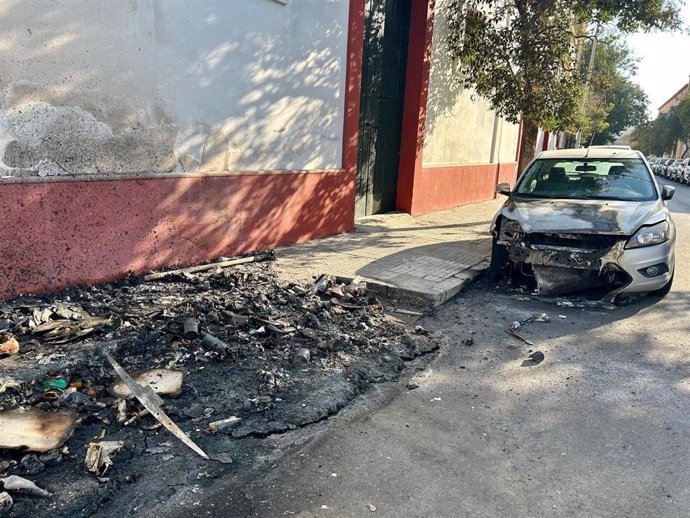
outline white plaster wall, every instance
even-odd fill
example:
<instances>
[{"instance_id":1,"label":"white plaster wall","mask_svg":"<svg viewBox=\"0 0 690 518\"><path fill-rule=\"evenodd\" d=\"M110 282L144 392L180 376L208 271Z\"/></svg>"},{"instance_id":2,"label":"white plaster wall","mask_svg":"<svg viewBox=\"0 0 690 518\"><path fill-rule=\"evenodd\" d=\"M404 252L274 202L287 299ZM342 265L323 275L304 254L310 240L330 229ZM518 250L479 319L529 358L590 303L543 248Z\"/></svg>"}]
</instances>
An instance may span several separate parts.
<instances>
[{"instance_id":1,"label":"white plaster wall","mask_svg":"<svg viewBox=\"0 0 690 518\"><path fill-rule=\"evenodd\" d=\"M519 139L519 124L513 124L506 121L502 121L502 126L499 147L499 153L497 159L500 163L505 163L514 162L518 159L516 157Z\"/></svg>"},{"instance_id":2,"label":"white plaster wall","mask_svg":"<svg viewBox=\"0 0 690 518\"><path fill-rule=\"evenodd\" d=\"M517 148L517 126L496 118L488 102L471 90L460 88L447 48L448 23L447 18L448 0L437 0L433 34L425 138L423 153L423 166L428 167L473 164L486 164L500 160L501 162L514 161ZM492 158L492 146L495 135L496 140L494 154ZM494 124L498 125L494 133Z\"/></svg>"},{"instance_id":3,"label":"white plaster wall","mask_svg":"<svg viewBox=\"0 0 690 518\"><path fill-rule=\"evenodd\" d=\"M344 90L348 13L348 0L287 0L287 5L271 0L2 0L0 8L0 176L71 174L282 169L328 169L341 167Z\"/></svg>"}]
</instances>

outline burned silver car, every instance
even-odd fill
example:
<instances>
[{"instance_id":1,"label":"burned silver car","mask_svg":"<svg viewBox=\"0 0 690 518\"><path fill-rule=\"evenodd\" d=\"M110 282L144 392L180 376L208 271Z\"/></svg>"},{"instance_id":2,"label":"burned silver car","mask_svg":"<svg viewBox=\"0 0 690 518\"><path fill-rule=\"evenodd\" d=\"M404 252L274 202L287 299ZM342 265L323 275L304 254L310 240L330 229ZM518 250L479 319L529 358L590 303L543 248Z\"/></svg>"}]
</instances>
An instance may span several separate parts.
<instances>
[{"instance_id":1,"label":"burned silver car","mask_svg":"<svg viewBox=\"0 0 690 518\"><path fill-rule=\"evenodd\" d=\"M624 292L654 292L663 296L671 290L675 261L675 226L665 202L674 196L674 187L659 188L642 154L637 151L602 147L543 152L535 158L520 177L512 191L509 184L498 184L497 192L509 197L492 222L493 247L489 277L496 278L517 273L533 277L541 294L557 294L599 287L609 287L612 298Z\"/></svg>"}]
</instances>

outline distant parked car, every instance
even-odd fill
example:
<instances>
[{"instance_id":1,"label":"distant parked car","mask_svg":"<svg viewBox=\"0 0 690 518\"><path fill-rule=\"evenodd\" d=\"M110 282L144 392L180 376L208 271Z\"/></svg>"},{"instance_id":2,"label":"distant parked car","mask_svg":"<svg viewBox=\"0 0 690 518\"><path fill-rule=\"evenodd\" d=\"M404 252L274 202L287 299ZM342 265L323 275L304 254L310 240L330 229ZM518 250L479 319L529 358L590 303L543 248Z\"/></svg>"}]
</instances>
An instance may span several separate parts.
<instances>
[{"instance_id":1,"label":"distant parked car","mask_svg":"<svg viewBox=\"0 0 690 518\"><path fill-rule=\"evenodd\" d=\"M647 160L653 173L656 173L656 169L655 168L658 161L659 160L658 157L650 156L646 158L648 159Z\"/></svg>"},{"instance_id":2,"label":"distant parked car","mask_svg":"<svg viewBox=\"0 0 690 518\"><path fill-rule=\"evenodd\" d=\"M680 164L676 168L676 175L680 183L687 184L689 183L690 171L690 157L682 160Z\"/></svg>"},{"instance_id":3,"label":"distant parked car","mask_svg":"<svg viewBox=\"0 0 690 518\"><path fill-rule=\"evenodd\" d=\"M668 178L674 181L679 181L680 171L681 165L684 159L676 159L671 162L667 168Z\"/></svg>"},{"instance_id":4,"label":"distant parked car","mask_svg":"<svg viewBox=\"0 0 690 518\"><path fill-rule=\"evenodd\" d=\"M670 165L674 160L675 159L669 158L668 159L662 160L662 161L659 166L659 171L661 176L665 178L668 178L668 168Z\"/></svg>"},{"instance_id":5,"label":"distant parked car","mask_svg":"<svg viewBox=\"0 0 690 518\"><path fill-rule=\"evenodd\" d=\"M677 160L673 159L666 166L666 176L669 180L673 180L674 178L676 161Z\"/></svg>"},{"instance_id":6,"label":"distant parked car","mask_svg":"<svg viewBox=\"0 0 690 518\"><path fill-rule=\"evenodd\" d=\"M493 236L492 256L488 274L492 278L521 274L534 277L541 294L557 294L597 287L607 287L611 300L620 293L635 292L653 292L664 297L670 290L673 280L675 261L675 226L665 201L671 199L676 189L670 186L658 186L640 151L601 148L597 149L573 149L541 152L520 176L514 188L506 183L499 184L496 190L509 198L495 216L490 229Z\"/></svg>"}]
</instances>

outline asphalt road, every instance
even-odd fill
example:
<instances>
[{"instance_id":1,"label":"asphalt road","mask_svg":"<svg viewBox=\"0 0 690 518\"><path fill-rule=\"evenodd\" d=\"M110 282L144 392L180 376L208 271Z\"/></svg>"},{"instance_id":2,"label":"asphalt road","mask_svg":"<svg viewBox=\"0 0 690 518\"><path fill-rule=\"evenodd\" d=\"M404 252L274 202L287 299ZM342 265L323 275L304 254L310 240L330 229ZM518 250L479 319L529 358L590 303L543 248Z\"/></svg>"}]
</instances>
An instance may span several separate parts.
<instances>
[{"instance_id":1,"label":"asphalt road","mask_svg":"<svg viewBox=\"0 0 690 518\"><path fill-rule=\"evenodd\" d=\"M484 284L476 287L423 323L428 329L441 330L451 337L450 347L415 379L420 388L402 393L385 406L354 421L336 424L331 432L248 487L238 488L244 495L242 504L221 495L198 506L198 516L405 517L541 517L545 516L610 517L690 516L690 320L687 311L690 288L689 276L690 188L678 185L675 199L670 203L678 229L677 270L673 291L662 301L648 297L613 311L559 307L552 303L527 301ZM549 313L552 323L532 323L523 327L522 334L536 344L531 348L504 333L511 322L542 312ZM522 366L530 348L543 351L547 359L537 366ZM462 341L474 337L471 347Z\"/></svg>"}]
</instances>

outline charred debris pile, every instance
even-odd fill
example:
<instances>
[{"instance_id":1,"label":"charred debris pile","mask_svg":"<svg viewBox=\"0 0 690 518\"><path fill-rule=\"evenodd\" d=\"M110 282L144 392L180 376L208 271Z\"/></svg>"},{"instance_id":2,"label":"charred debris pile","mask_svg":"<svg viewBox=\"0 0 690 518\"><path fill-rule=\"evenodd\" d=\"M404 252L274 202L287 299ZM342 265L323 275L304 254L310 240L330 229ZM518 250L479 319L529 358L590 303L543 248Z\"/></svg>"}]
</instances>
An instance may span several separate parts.
<instances>
[{"instance_id":1,"label":"charred debris pile","mask_svg":"<svg viewBox=\"0 0 690 518\"><path fill-rule=\"evenodd\" d=\"M361 282L340 283L326 275L307 285L279 282L269 261L190 273L186 270L129 279L111 284L71 288L58 293L0 302L0 485L0 506L11 507L13 513L45 511L56 508L96 509L100 500L112 498L112 490L144 484L147 494L156 495L156 484L171 486L153 468L164 462L182 486L191 464L203 462L205 474L236 470L250 447L268 438L322 420L338 412L371 384L397 379L407 362L438 349L441 339L385 313L383 305Z\"/></svg>"}]
</instances>

